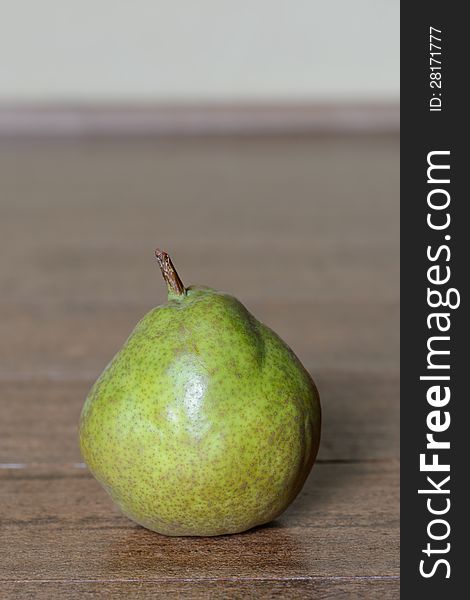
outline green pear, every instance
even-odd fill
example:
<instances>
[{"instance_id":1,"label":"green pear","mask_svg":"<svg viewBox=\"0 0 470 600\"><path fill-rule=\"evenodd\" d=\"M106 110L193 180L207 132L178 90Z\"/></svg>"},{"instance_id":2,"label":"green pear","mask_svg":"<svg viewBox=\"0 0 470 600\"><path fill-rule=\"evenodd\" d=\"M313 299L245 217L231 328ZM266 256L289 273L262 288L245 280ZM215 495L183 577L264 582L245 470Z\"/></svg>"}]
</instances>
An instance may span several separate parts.
<instances>
[{"instance_id":1,"label":"green pear","mask_svg":"<svg viewBox=\"0 0 470 600\"><path fill-rule=\"evenodd\" d=\"M151 310L138 324L129 338L93 386L85 402L80 421L80 444L83 457L91 471L126 515L142 526L166 535L210 536L240 532L273 520L285 510L302 488L317 454L320 438L321 413L318 393L312 379L292 350L270 329L259 321L233 296L205 287L184 287L168 255L157 249L156 255L168 288L168 302Z\"/></svg>"}]
</instances>

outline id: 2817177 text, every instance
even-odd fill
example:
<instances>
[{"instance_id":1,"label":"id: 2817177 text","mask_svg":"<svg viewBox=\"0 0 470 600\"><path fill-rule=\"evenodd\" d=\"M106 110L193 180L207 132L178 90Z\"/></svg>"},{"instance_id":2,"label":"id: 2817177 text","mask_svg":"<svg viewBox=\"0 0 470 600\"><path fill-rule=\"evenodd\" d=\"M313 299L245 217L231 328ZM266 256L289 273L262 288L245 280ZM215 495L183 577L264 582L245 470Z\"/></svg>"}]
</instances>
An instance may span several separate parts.
<instances>
[{"instance_id":1,"label":"id: 2817177 text","mask_svg":"<svg viewBox=\"0 0 470 600\"><path fill-rule=\"evenodd\" d=\"M432 112L440 112L442 109L442 67L441 63L442 53L442 48L441 44L442 40L442 31L434 27L429 27L429 84L432 94L429 103L429 110Z\"/></svg>"}]
</instances>

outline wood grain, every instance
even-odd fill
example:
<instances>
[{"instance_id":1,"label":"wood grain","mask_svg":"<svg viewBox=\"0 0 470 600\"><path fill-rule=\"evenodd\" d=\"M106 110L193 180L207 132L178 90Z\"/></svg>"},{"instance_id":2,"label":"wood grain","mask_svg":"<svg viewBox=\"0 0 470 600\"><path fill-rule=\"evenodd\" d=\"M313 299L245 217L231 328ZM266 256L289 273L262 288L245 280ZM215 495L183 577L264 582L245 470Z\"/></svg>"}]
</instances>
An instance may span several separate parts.
<instances>
[{"instance_id":1,"label":"wood grain","mask_svg":"<svg viewBox=\"0 0 470 600\"><path fill-rule=\"evenodd\" d=\"M364 300L370 305L398 300L398 140L396 136L340 138L309 138L136 141L75 141L0 144L1 238L0 271L2 300L52 306L72 302L94 307L98 303L153 305L165 299L152 256L156 245L169 249L184 280L210 283L217 288L234 292L245 300L337 302L352 306L351 315Z\"/></svg>"},{"instance_id":2,"label":"wood grain","mask_svg":"<svg viewBox=\"0 0 470 600\"><path fill-rule=\"evenodd\" d=\"M156 597L223 598L399 598L398 531L398 363L399 341L398 274L398 139L395 135L347 136L88 139L0 141L0 477L0 598ZM76 440L78 415L89 386L147 310L164 301L164 289L152 255L156 244L170 250L184 281L206 283L235 294L261 319L287 340L317 380L323 403L324 428L318 462L297 500L276 522L241 535L207 539L163 537L140 528L121 515L82 464Z\"/></svg>"},{"instance_id":3,"label":"wood grain","mask_svg":"<svg viewBox=\"0 0 470 600\"><path fill-rule=\"evenodd\" d=\"M84 469L58 468L4 470L0 473L2 514L0 538L5 542L13 538L20 554L27 553L28 562L18 561L17 555L8 554L3 558L0 579L11 579L12 572L19 579L37 578L42 579L104 579L118 577L125 579L246 578L256 578L261 573L268 578L301 576L334 577L338 575L353 577L398 576L397 543L398 497L397 484L398 471L396 461L368 464L318 464L298 498L290 508L274 523L240 535L211 538L169 538L144 530L119 513L97 482Z\"/></svg>"},{"instance_id":4,"label":"wood grain","mask_svg":"<svg viewBox=\"0 0 470 600\"><path fill-rule=\"evenodd\" d=\"M398 383L395 375L379 375L375 373L337 372L319 371L315 378L321 394L324 422L319 460L342 460L347 461L393 459L398 456ZM77 441L77 429L80 410L93 380L77 381L38 380L0 383L0 396L2 400L2 418L0 422L0 463L33 463L37 464L76 463L81 461Z\"/></svg>"},{"instance_id":5,"label":"wood grain","mask_svg":"<svg viewBox=\"0 0 470 600\"><path fill-rule=\"evenodd\" d=\"M23 380L28 377L49 377L86 378L90 380L96 378L127 338L137 323L154 305L128 307L119 305L77 306L71 302L67 305L49 307L12 305L1 306L3 319L0 325L0 335L4 342L0 349L0 380ZM340 369L362 371L395 371L398 343L398 328L390 330L398 315L397 307L388 302L375 307L369 303L345 306L337 302L295 302L275 303L258 301L244 303L252 312L286 340L314 376L319 370Z\"/></svg>"},{"instance_id":6,"label":"wood grain","mask_svg":"<svg viewBox=\"0 0 470 600\"><path fill-rule=\"evenodd\" d=\"M235 600L266 598L288 598L294 600L313 598L317 600L338 600L364 598L372 600L390 600L399 598L399 582L397 578L388 578L364 579L346 578L337 580L316 578L300 579L245 580L239 579L232 581L221 580L161 581L99 581L95 582L77 581L4 582L3 587L6 598L23 598L27 600L48 600L55 596L72 600L92 598L114 598L118 597L147 598L161 597L166 598L193 598L197 600L207 598L231 598Z\"/></svg>"}]
</instances>

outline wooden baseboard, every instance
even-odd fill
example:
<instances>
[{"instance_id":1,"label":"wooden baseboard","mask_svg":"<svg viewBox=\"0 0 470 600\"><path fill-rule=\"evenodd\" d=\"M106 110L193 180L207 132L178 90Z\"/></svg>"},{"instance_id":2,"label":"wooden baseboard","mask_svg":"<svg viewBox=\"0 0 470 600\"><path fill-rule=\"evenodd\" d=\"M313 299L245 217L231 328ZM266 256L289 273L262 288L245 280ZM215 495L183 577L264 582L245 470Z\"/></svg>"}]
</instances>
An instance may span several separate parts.
<instances>
[{"instance_id":1,"label":"wooden baseboard","mask_svg":"<svg viewBox=\"0 0 470 600\"><path fill-rule=\"evenodd\" d=\"M141 135L162 136L185 135L238 135L261 134L339 134L382 133L397 132L399 128L399 104L358 104L300 105L225 105L181 105L169 106L158 105L126 106L122 105L92 106L0 106L0 136L9 137L52 136L86 136Z\"/></svg>"}]
</instances>

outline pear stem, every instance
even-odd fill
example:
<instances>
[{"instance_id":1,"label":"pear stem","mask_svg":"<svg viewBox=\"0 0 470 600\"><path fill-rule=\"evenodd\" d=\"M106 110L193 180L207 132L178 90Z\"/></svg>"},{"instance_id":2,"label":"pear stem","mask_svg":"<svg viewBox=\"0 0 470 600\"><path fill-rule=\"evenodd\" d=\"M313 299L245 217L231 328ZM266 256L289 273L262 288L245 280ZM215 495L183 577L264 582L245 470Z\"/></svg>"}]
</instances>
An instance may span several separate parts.
<instances>
[{"instance_id":1,"label":"pear stem","mask_svg":"<svg viewBox=\"0 0 470 600\"><path fill-rule=\"evenodd\" d=\"M168 253L159 249L155 249L155 255L163 277L168 287L169 294L178 296L182 296L186 295L186 290L176 270Z\"/></svg>"}]
</instances>

